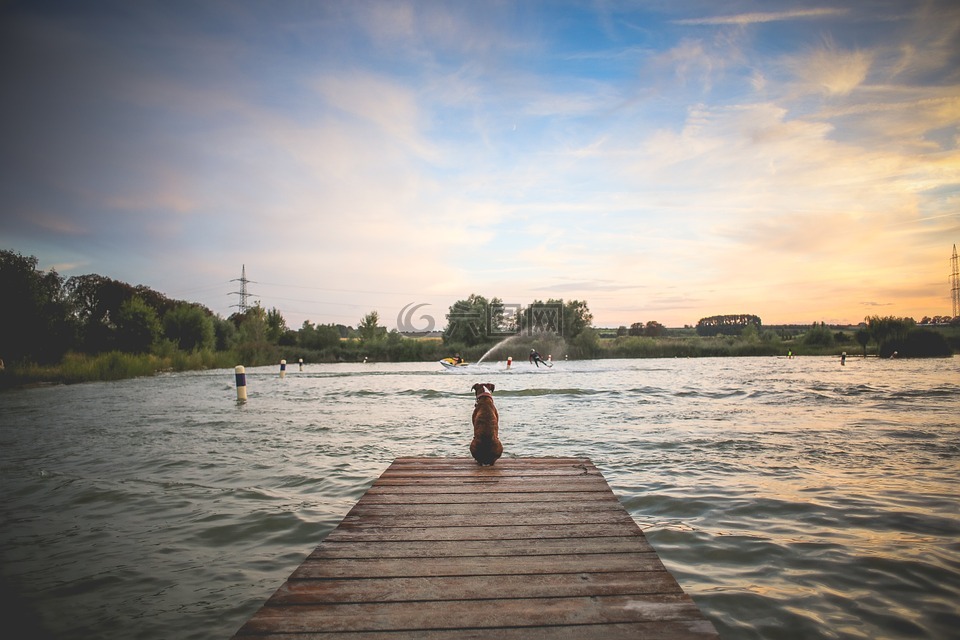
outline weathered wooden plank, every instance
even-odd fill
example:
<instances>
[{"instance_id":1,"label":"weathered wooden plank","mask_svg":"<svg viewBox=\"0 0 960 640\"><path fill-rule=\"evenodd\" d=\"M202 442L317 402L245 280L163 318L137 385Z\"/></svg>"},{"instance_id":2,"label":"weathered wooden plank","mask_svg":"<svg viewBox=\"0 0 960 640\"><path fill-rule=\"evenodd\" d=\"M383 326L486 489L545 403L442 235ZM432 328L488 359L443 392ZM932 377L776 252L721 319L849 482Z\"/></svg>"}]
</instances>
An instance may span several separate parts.
<instances>
[{"instance_id":1,"label":"weathered wooden plank","mask_svg":"<svg viewBox=\"0 0 960 640\"><path fill-rule=\"evenodd\" d=\"M330 561L309 559L300 565L291 575L291 579L404 577L430 576L525 575L593 572L642 571L664 571L663 565L654 552L642 553L598 554L539 556L508 556L440 558L341 559Z\"/></svg>"},{"instance_id":2,"label":"weathered wooden plank","mask_svg":"<svg viewBox=\"0 0 960 640\"><path fill-rule=\"evenodd\" d=\"M492 500L488 492L481 493L472 491L455 493L422 491L417 493L397 490L387 491L374 491L370 489L360 500L366 504L441 504L462 505L470 503L488 503ZM528 491L516 492L500 492L495 500L512 503L542 503L600 501L611 501L619 505L621 503L606 490L600 491L570 491L532 492ZM552 508L560 508L556 504Z\"/></svg>"},{"instance_id":3,"label":"weathered wooden plank","mask_svg":"<svg viewBox=\"0 0 960 640\"><path fill-rule=\"evenodd\" d=\"M506 502L498 501L494 502L453 504L448 503L394 504L373 503L361 500L347 515L347 517L384 517L389 516L398 518L463 516L470 517L481 516L506 519L514 516L551 514L556 512L558 508L557 503ZM567 501L563 504L564 509L580 512L622 512L622 507L616 500L602 499Z\"/></svg>"},{"instance_id":4,"label":"weathered wooden plank","mask_svg":"<svg viewBox=\"0 0 960 640\"><path fill-rule=\"evenodd\" d=\"M478 465L472 458L459 458L437 459L429 461L422 459L410 459L409 463L398 459L383 472L399 472L415 470L448 471L478 470L482 473L498 473L544 471L556 471L568 469L574 469L581 470L588 469L596 471L597 467L587 459L546 459L531 462L532 458L500 458L495 465L487 466Z\"/></svg>"},{"instance_id":5,"label":"weathered wooden plank","mask_svg":"<svg viewBox=\"0 0 960 640\"><path fill-rule=\"evenodd\" d=\"M420 469L392 470L381 475L377 482L400 478L448 479L455 478L488 479L533 478L578 478L584 476L603 477L599 470L582 467L569 467L557 468L545 467L537 469L513 470L503 469L496 466L490 467L479 467L475 469L453 468L441 470Z\"/></svg>"},{"instance_id":6,"label":"weathered wooden plank","mask_svg":"<svg viewBox=\"0 0 960 640\"><path fill-rule=\"evenodd\" d=\"M310 555L308 559L365 558L449 557L525 555L529 556L598 553L649 552L654 551L645 538L629 537L609 537L497 540L494 545L487 541L355 541L351 542L324 540Z\"/></svg>"},{"instance_id":7,"label":"weathered wooden plank","mask_svg":"<svg viewBox=\"0 0 960 640\"><path fill-rule=\"evenodd\" d=\"M473 480L449 478L440 478L435 481L425 478L399 478L376 483L368 490L376 493L384 492L415 491L420 490L437 493L470 493L481 491L500 493L526 493L584 491L605 493L611 491L605 480L599 476L584 476L580 479L558 478L553 480L539 479L506 478L501 480L486 478Z\"/></svg>"},{"instance_id":8,"label":"weathered wooden plank","mask_svg":"<svg viewBox=\"0 0 960 640\"><path fill-rule=\"evenodd\" d=\"M591 468L596 468L590 458L570 457L554 457L520 458L502 457L493 468L506 469L529 469L543 467L556 467L566 465L584 465ZM400 457L395 459L384 472L395 469L418 468L460 468L464 467L475 468L479 465L470 457Z\"/></svg>"},{"instance_id":9,"label":"weathered wooden plank","mask_svg":"<svg viewBox=\"0 0 960 640\"><path fill-rule=\"evenodd\" d=\"M537 626L517 628L505 627L498 628L494 631L496 640L584 640L590 638L605 640L694 640L717 639L716 632L707 620L693 620L554 626ZM342 637L351 640L491 640L491 629L445 629L441 630L385 631L357 632ZM336 636L331 633L308 633L293 635L281 634L258 635L258 640L291 640L292 636L299 640L330 640Z\"/></svg>"},{"instance_id":10,"label":"weathered wooden plank","mask_svg":"<svg viewBox=\"0 0 960 640\"><path fill-rule=\"evenodd\" d=\"M634 524L633 520L622 510L591 510L574 513L563 512L521 513L488 513L466 514L456 513L445 515L410 515L399 517L395 514L389 513L382 515L363 512L347 515L340 524L344 526L354 525L358 526L412 528L431 527L483 527L507 525L520 526L531 525L600 524Z\"/></svg>"},{"instance_id":11,"label":"weathered wooden plank","mask_svg":"<svg viewBox=\"0 0 960 640\"><path fill-rule=\"evenodd\" d=\"M635 536L642 537L642 532L637 528L630 529L622 524L590 524L521 526L459 527L368 527L361 524L353 524L343 523L328 535L328 539L334 541L366 540L377 541L481 540L541 539L574 537L578 538Z\"/></svg>"},{"instance_id":12,"label":"weathered wooden plank","mask_svg":"<svg viewBox=\"0 0 960 640\"><path fill-rule=\"evenodd\" d=\"M267 601L270 606L285 605L378 602L406 602L484 599L494 595L498 598L562 597L600 595L638 595L682 593L675 580L664 571L644 572L623 572L606 573L586 572L574 575L566 574L541 574L526 576L521 580L506 580L496 575L468 576L380 577L361 580L351 579L289 580Z\"/></svg>"},{"instance_id":13,"label":"weathered wooden plank","mask_svg":"<svg viewBox=\"0 0 960 640\"><path fill-rule=\"evenodd\" d=\"M696 606L685 594L652 594L648 595L503 599L475 599L469 601L469 606L457 606L455 601L434 601L418 602L413 606L405 602L385 602L350 604L323 604L265 607L246 624L242 630L246 634L267 633L298 633L323 631L342 632L428 629L522 627L567 624L575 625L640 621L651 622L688 620L702 617Z\"/></svg>"},{"instance_id":14,"label":"weathered wooden plank","mask_svg":"<svg viewBox=\"0 0 960 640\"><path fill-rule=\"evenodd\" d=\"M545 485L554 482L563 482L575 486L582 480L586 479L606 483L601 473L571 474L509 474L497 475L486 473L479 473L471 474L467 472L462 474L438 474L432 475L427 473L407 474L386 474L374 482L373 486L425 483L435 483L441 486L448 484L469 486L479 484L533 482Z\"/></svg>"}]
</instances>

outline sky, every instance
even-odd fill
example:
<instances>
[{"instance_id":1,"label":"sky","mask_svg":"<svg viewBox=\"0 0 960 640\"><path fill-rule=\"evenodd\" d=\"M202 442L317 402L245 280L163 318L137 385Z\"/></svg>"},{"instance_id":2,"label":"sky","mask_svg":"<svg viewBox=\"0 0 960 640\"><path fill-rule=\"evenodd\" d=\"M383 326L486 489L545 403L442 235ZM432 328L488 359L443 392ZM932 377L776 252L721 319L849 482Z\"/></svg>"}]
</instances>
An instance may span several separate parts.
<instances>
[{"instance_id":1,"label":"sky","mask_svg":"<svg viewBox=\"0 0 960 640\"><path fill-rule=\"evenodd\" d=\"M237 310L243 268L251 303L279 310L293 330L304 322L355 325L372 310L388 328L441 328L451 304L474 294L520 305L551 299L586 300L598 328L652 321L677 328L716 314L756 314L765 324L858 323L867 316L950 315L950 256L960 234L960 4L952 0L792 1L710 0L404 1L210 0L0 1L0 248L30 256L65 277L95 273L204 305L225 318Z\"/></svg>"}]
</instances>

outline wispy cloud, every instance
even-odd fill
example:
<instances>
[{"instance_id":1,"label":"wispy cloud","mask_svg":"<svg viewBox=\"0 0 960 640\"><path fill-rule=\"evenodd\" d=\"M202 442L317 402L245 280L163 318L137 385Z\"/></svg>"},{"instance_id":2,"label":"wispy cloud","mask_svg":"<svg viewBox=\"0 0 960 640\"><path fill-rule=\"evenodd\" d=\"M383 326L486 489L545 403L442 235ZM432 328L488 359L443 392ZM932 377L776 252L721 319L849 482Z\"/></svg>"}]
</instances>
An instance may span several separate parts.
<instances>
[{"instance_id":1,"label":"wispy cloud","mask_svg":"<svg viewBox=\"0 0 960 640\"><path fill-rule=\"evenodd\" d=\"M815 8L813 9L804 9L776 12L755 12L724 16L679 19L672 21L676 24L687 25L704 25L709 26L734 25L741 26L802 19L813 19L835 17L848 14L848 10L835 8Z\"/></svg>"}]
</instances>

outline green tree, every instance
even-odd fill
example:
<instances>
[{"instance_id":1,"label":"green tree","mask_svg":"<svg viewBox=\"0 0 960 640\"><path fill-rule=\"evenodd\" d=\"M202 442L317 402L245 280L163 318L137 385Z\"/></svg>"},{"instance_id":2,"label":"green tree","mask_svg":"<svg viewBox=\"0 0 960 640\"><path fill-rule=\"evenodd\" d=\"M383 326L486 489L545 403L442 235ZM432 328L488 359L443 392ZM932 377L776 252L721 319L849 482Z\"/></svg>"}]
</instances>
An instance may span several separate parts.
<instances>
[{"instance_id":1,"label":"green tree","mask_svg":"<svg viewBox=\"0 0 960 640\"><path fill-rule=\"evenodd\" d=\"M272 308L266 313L267 335L267 339L272 342L277 343L279 339L287 330L286 322L280 312L276 308Z\"/></svg>"},{"instance_id":2,"label":"green tree","mask_svg":"<svg viewBox=\"0 0 960 640\"><path fill-rule=\"evenodd\" d=\"M122 304L136 295L135 289L128 284L95 274L70 277L66 282L65 286L79 322L81 348L88 353L96 353L117 348L117 320Z\"/></svg>"},{"instance_id":3,"label":"green tree","mask_svg":"<svg viewBox=\"0 0 960 640\"><path fill-rule=\"evenodd\" d=\"M883 357L889 357L896 350L894 344L904 341L911 330L915 327L916 323L912 318L888 316L884 317L872 316L866 318L866 323L871 336L878 346L878 356Z\"/></svg>"},{"instance_id":4,"label":"green tree","mask_svg":"<svg viewBox=\"0 0 960 640\"><path fill-rule=\"evenodd\" d=\"M322 350L327 350L332 349L340 345L340 333L336 326L332 325L314 325L307 319L298 332L298 344L305 349Z\"/></svg>"},{"instance_id":5,"label":"green tree","mask_svg":"<svg viewBox=\"0 0 960 640\"><path fill-rule=\"evenodd\" d=\"M757 327L758 332L762 329L762 324L761 320L758 316L750 314L730 314L701 318L696 325L696 331L698 335L703 336L730 335L740 335L748 325L753 324Z\"/></svg>"},{"instance_id":6,"label":"green tree","mask_svg":"<svg viewBox=\"0 0 960 640\"><path fill-rule=\"evenodd\" d=\"M830 347L834 346L835 342L835 338L824 323L814 323L803 335L801 339L802 343L807 346Z\"/></svg>"},{"instance_id":7,"label":"green tree","mask_svg":"<svg viewBox=\"0 0 960 640\"><path fill-rule=\"evenodd\" d=\"M216 316L212 319L215 337L215 350L220 351L225 351L233 347L237 336L237 328L233 321Z\"/></svg>"},{"instance_id":8,"label":"green tree","mask_svg":"<svg viewBox=\"0 0 960 640\"><path fill-rule=\"evenodd\" d=\"M367 345L373 342L386 333L386 328L379 326L379 316L378 312L374 310L364 316L357 328L361 344Z\"/></svg>"},{"instance_id":9,"label":"green tree","mask_svg":"<svg viewBox=\"0 0 960 640\"><path fill-rule=\"evenodd\" d=\"M953 352L947 340L942 333L927 329L915 328L908 332L904 340L896 345L900 349L902 354L909 357L949 357Z\"/></svg>"},{"instance_id":10,"label":"green tree","mask_svg":"<svg viewBox=\"0 0 960 640\"><path fill-rule=\"evenodd\" d=\"M660 337L666 333L666 327L659 322L650 320L646 324L644 330L644 335L651 337Z\"/></svg>"},{"instance_id":11,"label":"green tree","mask_svg":"<svg viewBox=\"0 0 960 640\"><path fill-rule=\"evenodd\" d=\"M258 304L241 314L237 313L232 315L231 319L238 326L235 351L241 362L250 365L262 364L276 359L276 353L274 347L267 338L267 312Z\"/></svg>"},{"instance_id":12,"label":"green tree","mask_svg":"<svg viewBox=\"0 0 960 640\"><path fill-rule=\"evenodd\" d=\"M514 333L518 330L517 323L517 319L515 315L507 315L505 306L501 298L493 297L486 306L485 317L485 329L491 339L494 334L500 335Z\"/></svg>"},{"instance_id":13,"label":"green tree","mask_svg":"<svg viewBox=\"0 0 960 640\"><path fill-rule=\"evenodd\" d=\"M0 357L10 362L29 360L42 364L57 362L68 349L74 346L76 339L76 325L70 304L65 294L63 279L53 270L44 272L37 269L38 260L34 257L25 257L13 251L0 250L0 299L4 300L0 308Z\"/></svg>"},{"instance_id":14,"label":"green tree","mask_svg":"<svg viewBox=\"0 0 960 640\"><path fill-rule=\"evenodd\" d=\"M469 346L474 346L489 342L490 338L487 328L487 316L490 304L485 297L472 293L466 300L457 300L449 309L447 316L447 326L444 331L442 338L445 345L453 343Z\"/></svg>"},{"instance_id":15,"label":"green tree","mask_svg":"<svg viewBox=\"0 0 960 640\"><path fill-rule=\"evenodd\" d=\"M169 310L163 317L163 326L166 337L174 342L181 350L190 351L214 348L216 344L216 336L213 318L204 308L197 305L187 304L182 304Z\"/></svg>"},{"instance_id":16,"label":"green tree","mask_svg":"<svg viewBox=\"0 0 960 640\"><path fill-rule=\"evenodd\" d=\"M139 296L135 296L121 304L116 320L116 333L117 347L122 351L134 353L144 353L150 351L153 346L161 335L161 324L155 310L144 302Z\"/></svg>"},{"instance_id":17,"label":"green tree","mask_svg":"<svg viewBox=\"0 0 960 640\"><path fill-rule=\"evenodd\" d=\"M163 318L167 312L185 302L173 300L158 292L150 288L143 285L139 285L133 288L133 294L140 297L146 304L154 309L157 313L158 317Z\"/></svg>"},{"instance_id":18,"label":"green tree","mask_svg":"<svg viewBox=\"0 0 960 640\"><path fill-rule=\"evenodd\" d=\"M578 336L583 330L592 326L593 316L589 309L586 301L572 300L565 302L561 299L559 300L549 300L547 304L556 303L561 304L563 309L563 321L562 332L564 337L568 340L572 340Z\"/></svg>"},{"instance_id":19,"label":"green tree","mask_svg":"<svg viewBox=\"0 0 960 640\"><path fill-rule=\"evenodd\" d=\"M854 337L857 343L858 343L862 346L864 358L867 354L867 347L869 343L870 339L870 333L868 329L864 327L860 327L855 333Z\"/></svg>"},{"instance_id":20,"label":"green tree","mask_svg":"<svg viewBox=\"0 0 960 640\"><path fill-rule=\"evenodd\" d=\"M571 342L576 356L582 358L592 358L598 356L601 352L599 337L597 331L591 327L587 327L578 334Z\"/></svg>"}]
</instances>

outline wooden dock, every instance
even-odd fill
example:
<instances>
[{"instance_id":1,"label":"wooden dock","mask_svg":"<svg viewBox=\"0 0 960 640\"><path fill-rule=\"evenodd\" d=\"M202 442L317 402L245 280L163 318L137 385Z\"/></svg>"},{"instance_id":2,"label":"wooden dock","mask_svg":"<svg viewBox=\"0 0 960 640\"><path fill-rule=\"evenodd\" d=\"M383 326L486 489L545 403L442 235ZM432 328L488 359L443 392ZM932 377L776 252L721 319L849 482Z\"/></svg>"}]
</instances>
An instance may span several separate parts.
<instances>
[{"instance_id":1,"label":"wooden dock","mask_svg":"<svg viewBox=\"0 0 960 640\"><path fill-rule=\"evenodd\" d=\"M586 458L502 458L492 467L480 467L470 458L399 458L385 471L336 528L235 635L237 639L250 637L372 640L507 639L692 639L719 638L714 628L669 573L592 462Z\"/></svg>"}]
</instances>

